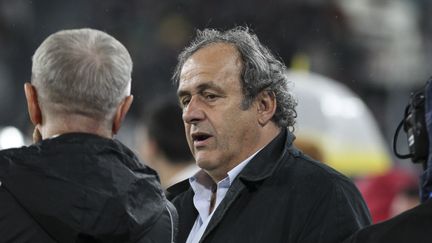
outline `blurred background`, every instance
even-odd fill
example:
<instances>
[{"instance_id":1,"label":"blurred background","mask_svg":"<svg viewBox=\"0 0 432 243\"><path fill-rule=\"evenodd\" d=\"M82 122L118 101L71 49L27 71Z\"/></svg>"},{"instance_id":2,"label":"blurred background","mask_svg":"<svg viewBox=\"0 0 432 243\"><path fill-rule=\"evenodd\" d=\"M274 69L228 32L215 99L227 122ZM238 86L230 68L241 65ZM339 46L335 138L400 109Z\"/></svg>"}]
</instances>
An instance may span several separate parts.
<instances>
[{"instance_id":1,"label":"blurred background","mask_svg":"<svg viewBox=\"0 0 432 243\"><path fill-rule=\"evenodd\" d=\"M215 1L183 0L164 1L158 0L76 0L72 1L36 0L0 0L0 127L7 127L8 136L18 136L12 146L21 143L30 143L29 136L32 130L26 111L23 86L31 77L31 56L40 43L51 33L63 29L86 27L96 28L107 32L122 42L129 50L134 62L133 82L134 106L118 139L135 148L134 128L145 111L146 104L159 96L176 94L171 78L178 54L194 35L196 30L208 27L225 29L238 25L249 26L268 47L283 60L291 70L291 78L294 83L293 88L299 102L298 121L296 132L299 147L360 182L367 178L385 175L396 168L416 174L419 170L409 162L396 159L390 149L395 129L402 118L411 92L421 88L432 73L428 68L432 60L432 22L429 15L432 10L432 1L420 0L296 0L288 1L278 0L258 1L221 0ZM407 152L405 135L401 134L401 152Z\"/></svg>"}]
</instances>

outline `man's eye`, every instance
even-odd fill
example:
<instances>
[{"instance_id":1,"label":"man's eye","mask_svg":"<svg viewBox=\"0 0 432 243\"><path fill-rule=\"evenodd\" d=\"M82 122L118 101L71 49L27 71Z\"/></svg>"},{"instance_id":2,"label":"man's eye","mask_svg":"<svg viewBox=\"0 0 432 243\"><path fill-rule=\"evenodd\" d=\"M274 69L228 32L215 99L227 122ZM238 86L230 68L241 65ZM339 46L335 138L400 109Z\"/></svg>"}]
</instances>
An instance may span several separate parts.
<instances>
[{"instance_id":1,"label":"man's eye","mask_svg":"<svg viewBox=\"0 0 432 243\"><path fill-rule=\"evenodd\" d=\"M217 98L217 96L213 94L204 94L205 99L208 100L215 100L213 99Z\"/></svg>"},{"instance_id":2,"label":"man's eye","mask_svg":"<svg viewBox=\"0 0 432 243\"><path fill-rule=\"evenodd\" d=\"M181 106L184 107L188 105L190 101L190 98L182 98L180 101Z\"/></svg>"}]
</instances>

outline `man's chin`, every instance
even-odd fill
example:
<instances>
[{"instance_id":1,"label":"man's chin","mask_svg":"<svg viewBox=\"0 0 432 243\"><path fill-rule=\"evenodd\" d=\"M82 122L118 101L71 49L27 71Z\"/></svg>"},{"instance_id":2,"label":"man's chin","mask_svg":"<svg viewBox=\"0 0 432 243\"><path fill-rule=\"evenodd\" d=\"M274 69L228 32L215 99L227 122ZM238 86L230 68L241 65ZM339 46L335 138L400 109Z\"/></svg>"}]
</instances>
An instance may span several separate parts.
<instances>
[{"instance_id":1,"label":"man's chin","mask_svg":"<svg viewBox=\"0 0 432 243\"><path fill-rule=\"evenodd\" d=\"M197 156L196 161L197 166L204 170L209 171L214 170L216 166L214 161L211 160L207 158L202 158L198 157Z\"/></svg>"},{"instance_id":2,"label":"man's chin","mask_svg":"<svg viewBox=\"0 0 432 243\"><path fill-rule=\"evenodd\" d=\"M212 168L211 163L208 161L197 161L196 163L198 167L199 167L204 170L211 170Z\"/></svg>"}]
</instances>

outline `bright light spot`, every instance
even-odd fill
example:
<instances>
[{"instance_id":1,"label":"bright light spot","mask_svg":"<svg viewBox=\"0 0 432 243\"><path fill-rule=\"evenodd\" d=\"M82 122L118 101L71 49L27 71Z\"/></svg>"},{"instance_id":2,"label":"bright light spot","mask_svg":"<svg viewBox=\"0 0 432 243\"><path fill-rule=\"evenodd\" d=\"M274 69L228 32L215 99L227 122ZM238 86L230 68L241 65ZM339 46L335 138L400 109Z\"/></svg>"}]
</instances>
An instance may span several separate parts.
<instances>
[{"instance_id":1,"label":"bright light spot","mask_svg":"<svg viewBox=\"0 0 432 243\"><path fill-rule=\"evenodd\" d=\"M6 127L4 127L0 132L0 148L2 149L6 149L11 148L20 147L24 145L24 139L22 134L17 128L10 126Z\"/></svg>"}]
</instances>

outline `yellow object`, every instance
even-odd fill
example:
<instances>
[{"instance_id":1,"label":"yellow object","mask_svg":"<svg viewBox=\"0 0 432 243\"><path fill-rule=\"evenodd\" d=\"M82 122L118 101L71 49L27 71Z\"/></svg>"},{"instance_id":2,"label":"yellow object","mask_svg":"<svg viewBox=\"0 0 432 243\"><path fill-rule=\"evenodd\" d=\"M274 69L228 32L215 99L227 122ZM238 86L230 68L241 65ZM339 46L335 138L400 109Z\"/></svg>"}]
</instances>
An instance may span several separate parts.
<instances>
[{"instance_id":1,"label":"yellow object","mask_svg":"<svg viewBox=\"0 0 432 243\"><path fill-rule=\"evenodd\" d=\"M291 62L291 69L295 71L307 71L307 73L310 69L310 62L308 56L302 53L298 53L294 55Z\"/></svg>"}]
</instances>

